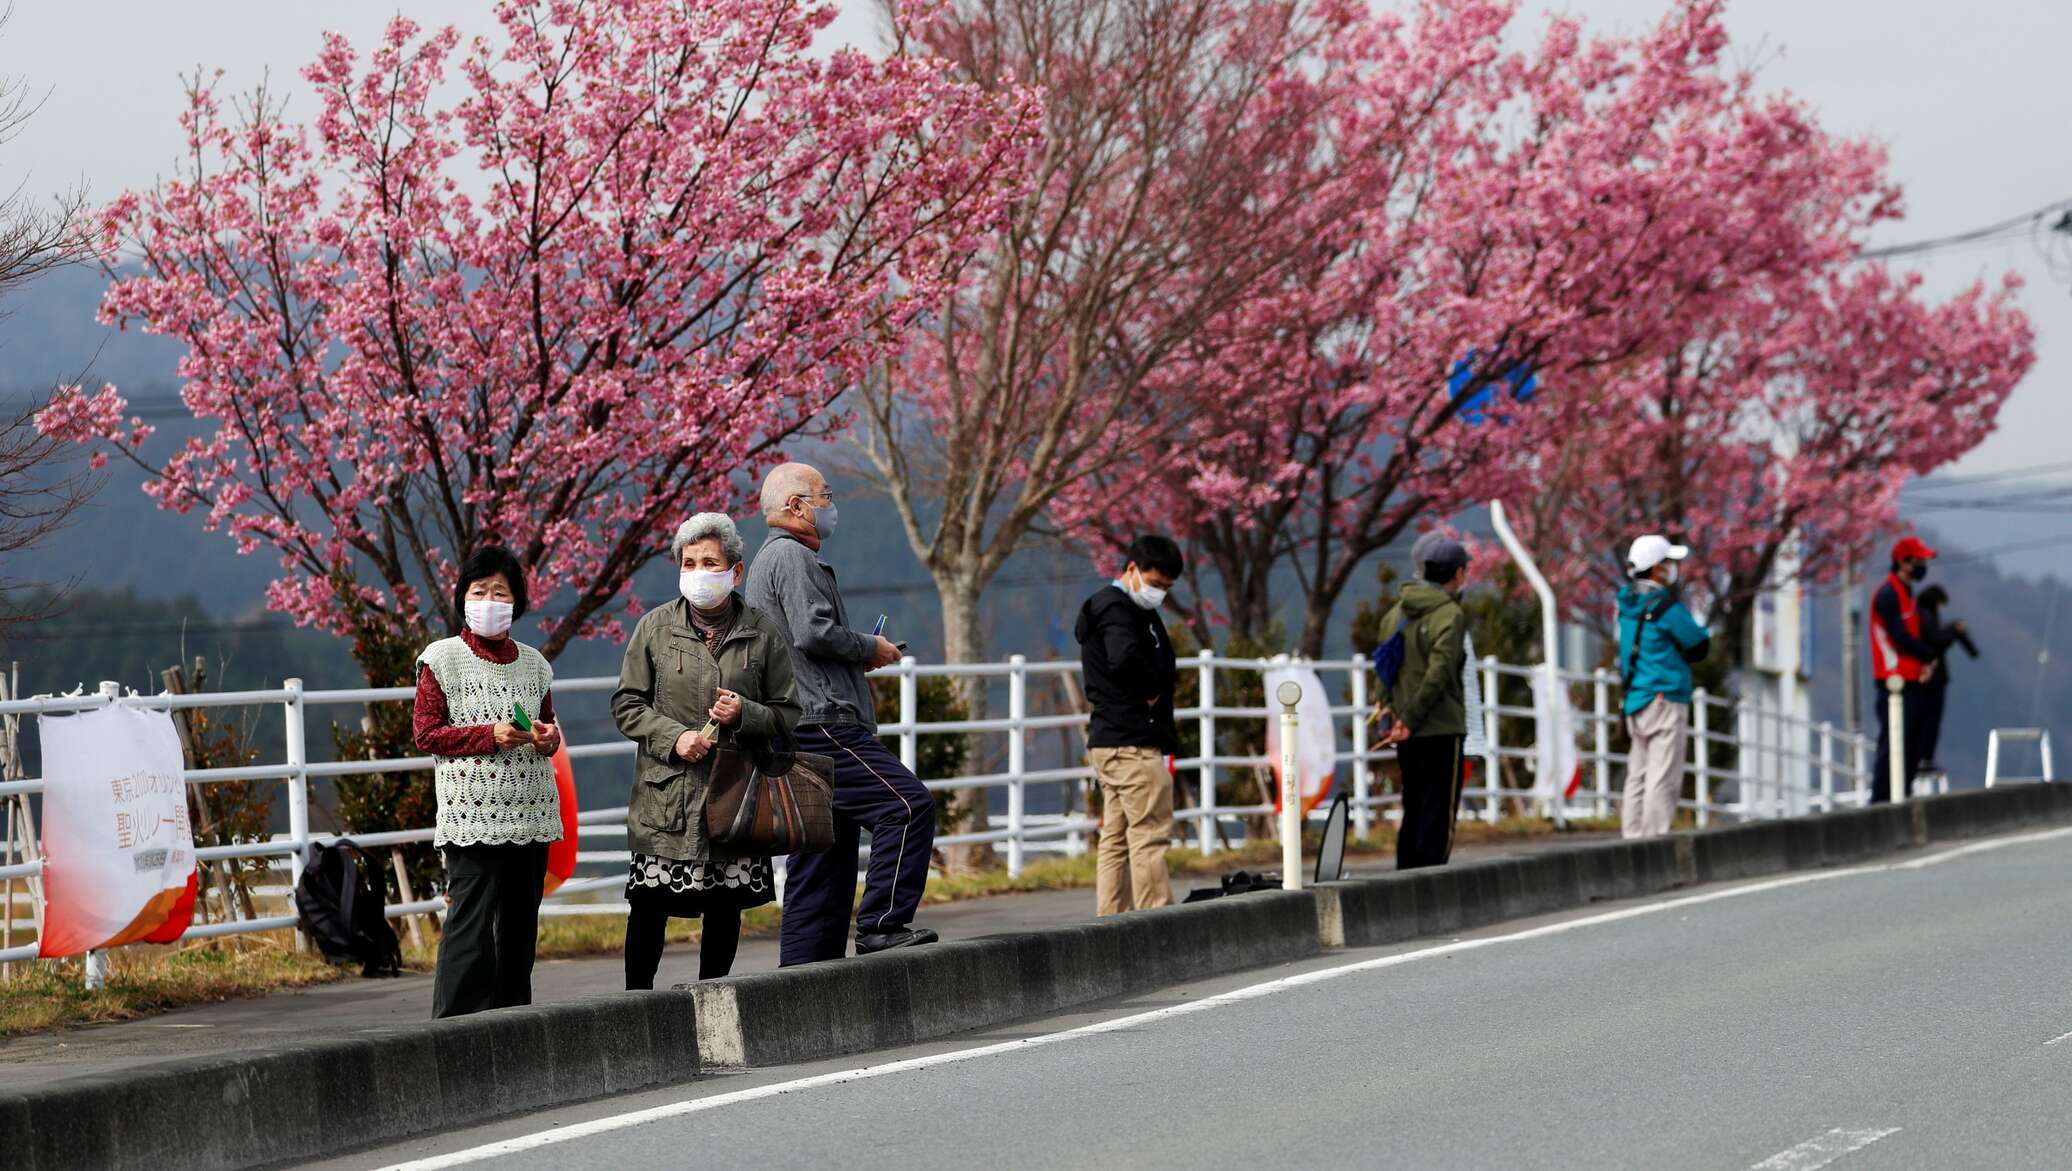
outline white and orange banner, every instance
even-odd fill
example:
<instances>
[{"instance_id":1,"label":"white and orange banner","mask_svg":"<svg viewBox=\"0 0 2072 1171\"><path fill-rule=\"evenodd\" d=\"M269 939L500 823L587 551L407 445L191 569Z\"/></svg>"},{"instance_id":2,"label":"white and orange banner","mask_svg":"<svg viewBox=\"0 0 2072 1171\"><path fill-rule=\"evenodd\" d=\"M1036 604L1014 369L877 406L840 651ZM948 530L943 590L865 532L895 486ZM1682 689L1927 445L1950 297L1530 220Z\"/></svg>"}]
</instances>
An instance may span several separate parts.
<instances>
[{"instance_id":1,"label":"white and orange banner","mask_svg":"<svg viewBox=\"0 0 2072 1171\"><path fill-rule=\"evenodd\" d=\"M171 942L183 933L192 917L197 863L188 812L181 746L169 713L120 700L103 709L74 715L38 717L44 779L43 812L44 898L39 954L45 957L74 956L90 950L138 942Z\"/></svg>"}]
</instances>

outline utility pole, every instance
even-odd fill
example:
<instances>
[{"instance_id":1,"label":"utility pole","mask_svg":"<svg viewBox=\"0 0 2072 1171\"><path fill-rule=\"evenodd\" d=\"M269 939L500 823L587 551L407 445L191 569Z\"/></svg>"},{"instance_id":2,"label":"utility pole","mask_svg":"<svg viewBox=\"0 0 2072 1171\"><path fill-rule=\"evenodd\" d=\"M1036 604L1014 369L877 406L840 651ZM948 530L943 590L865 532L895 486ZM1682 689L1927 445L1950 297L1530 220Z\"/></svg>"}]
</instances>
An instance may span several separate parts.
<instances>
[{"instance_id":1,"label":"utility pole","mask_svg":"<svg viewBox=\"0 0 2072 1171\"><path fill-rule=\"evenodd\" d=\"M1853 736L1860 732L1861 690L1859 640L1863 634L1855 563L1852 557L1842 572L1840 580L1841 635L1840 639L1843 682L1843 720L1846 731Z\"/></svg>"}]
</instances>

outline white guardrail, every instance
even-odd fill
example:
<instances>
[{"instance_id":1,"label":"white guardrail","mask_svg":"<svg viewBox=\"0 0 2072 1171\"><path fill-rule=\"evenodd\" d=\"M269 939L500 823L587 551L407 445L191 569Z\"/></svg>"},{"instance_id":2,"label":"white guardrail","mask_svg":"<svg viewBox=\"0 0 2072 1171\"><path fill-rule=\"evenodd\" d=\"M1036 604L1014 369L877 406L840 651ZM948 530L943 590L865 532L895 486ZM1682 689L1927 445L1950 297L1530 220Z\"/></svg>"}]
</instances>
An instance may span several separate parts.
<instances>
[{"instance_id":1,"label":"white guardrail","mask_svg":"<svg viewBox=\"0 0 2072 1171\"><path fill-rule=\"evenodd\" d=\"M1006 738L1001 771L926 782L933 791L978 787L1006 790L1006 811L991 816L985 831L940 836L936 844L1000 843L1010 873L1019 874L1031 852L1080 854L1098 823L1083 815L1090 766L1029 768L1030 735L1052 729L1084 737L1084 713L1030 714L1029 680L1079 673L1074 661L1029 661L1017 655L1004 663L924 665L909 658L878 673L898 680L899 719L880 727L909 768L916 766L922 736L964 733ZM1700 691L1691 706L1692 732L1682 804L1702 827L1715 818L1758 819L1862 805L1868 800L1869 739ZM1277 710L1218 703L1218 673L1257 674L1292 661L1316 671L1333 696L1341 783L1348 782L1355 832L1365 835L1377 820L1399 817L1400 793L1377 765L1394 759L1394 750L1374 750L1366 717L1375 683L1366 659L1315 661L1229 658L1205 652L1182 663L1197 682L1199 702L1175 715L1197 732L1201 752L1175 765L1198 799L1175 812L1179 838L1210 854L1245 835L1244 818L1271 814L1271 803L1220 804L1215 788L1234 770L1266 770L1266 756L1222 753L1221 736L1234 722L1260 731ZM1530 789L1533 741L1507 742L1502 733L1534 719L1532 708L1498 703L1503 678L1529 679L1539 668L1504 664L1492 658L1479 661L1485 744L1474 784L1463 791L1463 815L1497 821L1507 800L1562 819L1615 816L1626 761L1610 749L1619 712L1613 675L1563 673L1577 702L1576 731L1585 784L1569 801L1539 802ZM200 860L285 858L298 878L308 842L334 837L309 830L309 783L317 779L428 770L431 757L312 762L305 716L310 709L411 701L413 688L307 691L293 678L282 689L147 697L148 706L167 709L281 706L287 758L280 763L186 771L189 784L279 780L286 788L288 830L264 840L198 848ZM1006 682L1006 715L927 724L918 720L920 678L973 675ZM623 873L571 878L548 899L547 915L623 911L624 903L593 898L624 883ZM578 866L626 865L623 806L583 810L578 817L581 838L615 839L615 849L580 850ZM0 702L0 715L62 714L97 709L112 701L106 692ZM182 937L192 939L293 927L293 915L272 915L195 925ZM556 679L552 690L565 728L576 697L611 693L615 677ZM363 847L431 842L432 828L349 835ZM572 760L633 756L633 743L617 739L568 746ZM1030 813L1027 799L1033 786L1063 787L1062 813ZM34 859L0 867L0 880L36 879L42 863ZM391 918L444 909L440 898L389 905ZM41 779L0 782L0 797L41 792ZM34 958L34 945L0 950L0 961ZM1505 787L1506 763L1522 784ZM1264 796L1273 782L1251 786Z\"/></svg>"}]
</instances>

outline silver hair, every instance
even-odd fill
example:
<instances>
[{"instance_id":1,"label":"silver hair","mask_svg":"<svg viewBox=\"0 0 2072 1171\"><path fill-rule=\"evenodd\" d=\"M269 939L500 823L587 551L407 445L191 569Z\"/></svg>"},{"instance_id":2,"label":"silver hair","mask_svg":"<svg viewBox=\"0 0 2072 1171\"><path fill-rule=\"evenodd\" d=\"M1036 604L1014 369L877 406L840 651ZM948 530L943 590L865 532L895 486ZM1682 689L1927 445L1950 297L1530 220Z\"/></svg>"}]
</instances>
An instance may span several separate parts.
<instances>
[{"instance_id":1,"label":"silver hair","mask_svg":"<svg viewBox=\"0 0 2072 1171\"><path fill-rule=\"evenodd\" d=\"M760 493L760 504L765 520L773 519L783 514L792 498L809 494L814 490L813 482L818 476L818 471L808 464L793 462L780 465L767 474Z\"/></svg>"},{"instance_id":2,"label":"silver hair","mask_svg":"<svg viewBox=\"0 0 2072 1171\"><path fill-rule=\"evenodd\" d=\"M672 561L680 566L683 549L706 539L718 540L723 555L730 566L741 563L746 557L745 545L733 520L723 512L705 512L693 516L679 526L671 545Z\"/></svg>"}]
</instances>

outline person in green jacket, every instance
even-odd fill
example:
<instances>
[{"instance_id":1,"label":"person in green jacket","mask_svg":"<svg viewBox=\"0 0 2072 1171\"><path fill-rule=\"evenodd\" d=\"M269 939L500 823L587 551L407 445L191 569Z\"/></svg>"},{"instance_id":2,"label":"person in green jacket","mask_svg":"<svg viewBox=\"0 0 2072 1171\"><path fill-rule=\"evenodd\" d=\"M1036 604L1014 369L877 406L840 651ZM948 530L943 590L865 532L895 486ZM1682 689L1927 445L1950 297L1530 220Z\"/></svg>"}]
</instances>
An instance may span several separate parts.
<instances>
[{"instance_id":1,"label":"person in green jacket","mask_svg":"<svg viewBox=\"0 0 2072 1171\"><path fill-rule=\"evenodd\" d=\"M1381 627L1392 636L1399 628L1403 637L1401 668L1382 715L1385 724L1392 719L1381 744L1395 746L1402 780L1402 815L1397 844L1398 870L1446 864L1450 855L1464 775L1463 744L1467 727L1463 669L1468 620L1458 598L1466 583L1469 559L1465 547L1453 539L1430 533L1413 547L1413 562L1419 578L1409 581Z\"/></svg>"}]
</instances>

